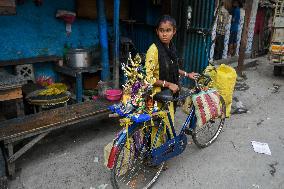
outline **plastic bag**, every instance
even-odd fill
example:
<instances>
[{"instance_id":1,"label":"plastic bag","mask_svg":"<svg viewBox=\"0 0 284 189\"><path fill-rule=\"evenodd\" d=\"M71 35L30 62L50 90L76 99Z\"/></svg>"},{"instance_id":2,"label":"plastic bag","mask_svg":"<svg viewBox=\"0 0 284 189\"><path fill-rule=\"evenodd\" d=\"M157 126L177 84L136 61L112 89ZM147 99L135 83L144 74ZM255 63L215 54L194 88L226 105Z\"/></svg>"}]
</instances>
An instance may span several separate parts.
<instances>
[{"instance_id":1,"label":"plastic bag","mask_svg":"<svg viewBox=\"0 0 284 189\"><path fill-rule=\"evenodd\" d=\"M223 64L216 68L214 66L210 65L206 68L204 72L205 74L210 76L212 80L212 83L208 84L212 87L217 89L219 93L223 98L225 102L226 106L226 117L230 117L231 112L232 98L235 85L237 76L235 69L230 66Z\"/></svg>"}]
</instances>

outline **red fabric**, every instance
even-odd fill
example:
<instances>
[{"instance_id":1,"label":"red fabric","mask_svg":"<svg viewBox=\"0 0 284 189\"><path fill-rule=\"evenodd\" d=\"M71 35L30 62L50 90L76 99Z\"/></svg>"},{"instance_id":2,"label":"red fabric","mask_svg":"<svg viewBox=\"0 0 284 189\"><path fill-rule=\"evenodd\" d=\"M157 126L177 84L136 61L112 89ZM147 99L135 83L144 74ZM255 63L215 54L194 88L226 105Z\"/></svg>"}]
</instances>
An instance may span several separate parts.
<instances>
[{"instance_id":1,"label":"red fabric","mask_svg":"<svg viewBox=\"0 0 284 189\"><path fill-rule=\"evenodd\" d=\"M205 100L206 98L207 104L211 105L209 107L209 109L210 113L213 119L217 117L218 116L218 112L216 111L217 109L216 105L212 100L209 95L205 95Z\"/></svg>"},{"instance_id":2,"label":"red fabric","mask_svg":"<svg viewBox=\"0 0 284 189\"><path fill-rule=\"evenodd\" d=\"M195 100L197 101L200 112L201 117L203 125L204 124L206 123L206 115L204 110L202 101L200 97L199 97Z\"/></svg>"},{"instance_id":3,"label":"red fabric","mask_svg":"<svg viewBox=\"0 0 284 189\"><path fill-rule=\"evenodd\" d=\"M255 25L254 32L255 34L259 34L263 32L264 28L265 11L263 8L259 8L257 12Z\"/></svg>"}]
</instances>

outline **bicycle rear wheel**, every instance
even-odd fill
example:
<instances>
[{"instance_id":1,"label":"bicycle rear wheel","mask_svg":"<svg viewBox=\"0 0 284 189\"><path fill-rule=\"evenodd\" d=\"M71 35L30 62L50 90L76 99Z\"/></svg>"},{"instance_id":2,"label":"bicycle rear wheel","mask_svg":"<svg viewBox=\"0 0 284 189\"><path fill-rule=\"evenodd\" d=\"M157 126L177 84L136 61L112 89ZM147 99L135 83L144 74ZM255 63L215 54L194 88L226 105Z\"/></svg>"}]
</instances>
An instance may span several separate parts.
<instances>
[{"instance_id":1,"label":"bicycle rear wheel","mask_svg":"<svg viewBox=\"0 0 284 189\"><path fill-rule=\"evenodd\" d=\"M220 104L222 113L220 117L216 119L208 121L207 123L200 128L201 127L195 127L194 131L193 129L192 137L194 142L198 147L203 148L207 147L213 143L217 138L221 132L224 125L226 114L226 108L224 100L221 95L220 98Z\"/></svg>"},{"instance_id":2,"label":"bicycle rear wheel","mask_svg":"<svg viewBox=\"0 0 284 189\"><path fill-rule=\"evenodd\" d=\"M119 148L114 166L111 173L111 179L113 188L117 189L128 188L135 189L135 188L139 189L141 188L146 189L151 187L157 179L163 169L164 163L157 166L151 166L151 153L152 149L156 148L166 140L165 136L159 127L155 126L143 126L145 127L139 128L128 136L129 140L129 145L127 145L125 141Z\"/></svg>"}]
</instances>

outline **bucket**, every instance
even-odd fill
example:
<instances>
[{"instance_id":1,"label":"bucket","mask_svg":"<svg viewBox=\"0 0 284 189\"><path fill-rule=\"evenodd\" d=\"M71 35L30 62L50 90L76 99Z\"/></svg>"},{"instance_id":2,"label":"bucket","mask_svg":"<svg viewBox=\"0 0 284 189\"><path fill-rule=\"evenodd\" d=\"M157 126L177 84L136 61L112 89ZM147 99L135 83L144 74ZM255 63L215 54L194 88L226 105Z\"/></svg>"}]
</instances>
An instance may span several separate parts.
<instances>
[{"instance_id":1,"label":"bucket","mask_svg":"<svg viewBox=\"0 0 284 189\"><path fill-rule=\"evenodd\" d=\"M122 90L118 89L108 89L107 91L106 89L105 95L108 100L113 101L119 101L121 99L122 95Z\"/></svg>"}]
</instances>

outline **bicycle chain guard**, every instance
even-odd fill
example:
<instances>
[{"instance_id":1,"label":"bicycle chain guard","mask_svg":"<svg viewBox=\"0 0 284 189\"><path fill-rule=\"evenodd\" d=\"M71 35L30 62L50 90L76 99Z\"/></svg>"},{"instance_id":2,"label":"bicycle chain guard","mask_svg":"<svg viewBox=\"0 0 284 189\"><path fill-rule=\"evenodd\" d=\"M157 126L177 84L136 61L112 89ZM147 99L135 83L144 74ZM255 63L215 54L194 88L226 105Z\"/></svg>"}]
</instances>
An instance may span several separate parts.
<instances>
[{"instance_id":1,"label":"bicycle chain guard","mask_svg":"<svg viewBox=\"0 0 284 189\"><path fill-rule=\"evenodd\" d=\"M158 165L167 160L173 157L177 156L183 152L186 147L187 143L187 138L185 134L181 134L176 137L168 141L159 147L153 150L151 154L152 156L152 165L154 166Z\"/></svg>"}]
</instances>

